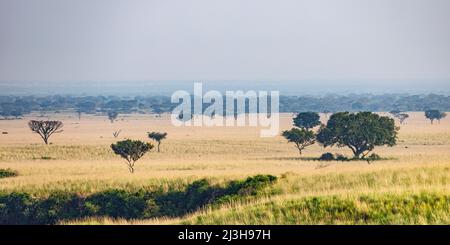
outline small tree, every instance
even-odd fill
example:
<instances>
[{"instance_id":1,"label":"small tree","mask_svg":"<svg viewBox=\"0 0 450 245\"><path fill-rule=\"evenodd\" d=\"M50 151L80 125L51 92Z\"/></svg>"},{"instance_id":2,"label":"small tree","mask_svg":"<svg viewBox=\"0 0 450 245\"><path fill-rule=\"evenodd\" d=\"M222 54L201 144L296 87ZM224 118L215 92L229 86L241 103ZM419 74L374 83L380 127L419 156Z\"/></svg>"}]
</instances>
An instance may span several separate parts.
<instances>
[{"instance_id":1,"label":"small tree","mask_svg":"<svg viewBox=\"0 0 450 245\"><path fill-rule=\"evenodd\" d=\"M302 128L301 129L295 128L290 129L292 130L283 131L282 136L288 140L288 142L294 143L299 152L300 156L302 154L302 150L308 146L309 146L315 143L315 133L311 130L306 129Z\"/></svg>"},{"instance_id":2,"label":"small tree","mask_svg":"<svg viewBox=\"0 0 450 245\"><path fill-rule=\"evenodd\" d=\"M157 151L160 152L160 147L161 141L165 139L167 135L167 133L166 132L162 133L158 132L149 132L148 135L149 138L157 142Z\"/></svg>"},{"instance_id":3,"label":"small tree","mask_svg":"<svg viewBox=\"0 0 450 245\"><path fill-rule=\"evenodd\" d=\"M325 147L337 145L339 147L343 147L345 146L351 149L355 158L363 158L377 146L387 145L388 146L394 146L396 143L397 135L399 128L395 126L394 119L388 117L380 116L374 113L370 112L348 113L350 112L339 112L341 113L336 113L331 116L326 126L321 127L317 135L317 141Z\"/></svg>"},{"instance_id":4,"label":"small tree","mask_svg":"<svg viewBox=\"0 0 450 245\"><path fill-rule=\"evenodd\" d=\"M399 120L400 124L403 124L406 119L409 118L409 114L405 113L403 113L399 110L393 110L389 112L393 117Z\"/></svg>"},{"instance_id":5,"label":"small tree","mask_svg":"<svg viewBox=\"0 0 450 245\"><path fill-rule=\"evenodd\" d=\"M115 138L116 138L120 135L121 131L120 129L113 132L114 139Z\"/></svg>"},{"instance_id":6,"label":"small tree","mask_svg":"<svg viewBox=\"0 0 450 245\"><path fill-rule=\"evenodd\" d=\"M431 121L431 124L433 124L434 120L438 120L439 124L441 119L446 117L446 113L442 112L441 112L438 110L426 110L425 113L425 117Z\"/></svg>"},{"instance_id":7,"label":"small tree","mask_svg":"<svg viewBox=\"0 0 450 245\"><path fill-rule=\"evenodd\" d=\"M141 158L142 156L153 148L153 145L149 143L144 142L137 140L132 140L128 139L126 140L117 142L116 144L111 144L112 149L115 154L119 155L127 161L127 165L129 169L130 173L134 173L134 168L135 162Z\"/></svg>"},{"instance_id":8,"label":"small tree","mask_svg":"<svg viewBox=\"0 0 450 245\"><path fill-rule=\"evenodd\" d=\"M293 120L295 126L301 128L310 129L315 127L316 126L320 125L320 117L318 113L312 112L301 112L300 114L299 112Z\"/></svg>"},{"instance_id":9,"label":"small tree","mask_svg":"<svg viewBox=\"0 0 450 245\"><path fill-rule=\"evenodd\" d=\"M81 119L82 112L81 109L77 109L76 111L78 119L78 120L82 120Z\"/></svg>"},{"instance_id":10,"label":"small tree","mask_svg":"<svg viewBox=\"0 0 450 245\"><path fill-rule=\"evenodd\" d=\"M405 113L400 113L396 115L396 118L398 118L401 125L402 124L403 124L408 117L409 119L409 115Z\"/></svg>"},{"instance_id":11,"label":"small tree","mask_svg":"<svg viewBox=\"0 0 450 245\"><path fill-rule=\"evenodd\" d=\"M118 116L118 112L114 111L110 111L109 113L108 111L108 118L111 122L112 123L116 120Z\"/></svg>"},{"instance_id":12,"label":"small tree","mask_svg":"<svg viewBox=\"0 0 450 245\"><path fill-rule=\"evenodd\" d=\"M50 136L54 133L58 133L62 132L61 128L63 127L63 123L60 121L46 121L31 120L28 124L31 131L40 135L43 140L45 144L48 144L48 140Z\"/></svg>"}]
</instances>

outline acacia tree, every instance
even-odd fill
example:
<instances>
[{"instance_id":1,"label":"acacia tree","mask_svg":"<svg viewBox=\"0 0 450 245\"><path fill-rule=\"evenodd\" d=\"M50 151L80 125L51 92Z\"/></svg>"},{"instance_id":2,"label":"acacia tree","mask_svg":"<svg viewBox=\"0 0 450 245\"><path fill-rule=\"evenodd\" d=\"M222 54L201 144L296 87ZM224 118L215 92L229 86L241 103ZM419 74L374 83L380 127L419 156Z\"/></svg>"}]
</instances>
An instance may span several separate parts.
<instances>
[{"instance_id":1,"label":"acacia tree","mask_svg":"<svg viewBox=\"0 0 450 245\"><path fill-rule=\"evenodd\" d=\"M302 128L301 129L295 128L293 128L290 130L283 131L282 136L288 140L288 142L294 143L296 148L298 149L300 155L302 154L302 150L308 146L309 146L315 143L315 135L313 131L311 130L306 129Z\"/></svg>"},{"instance_id":2,"label":"acacia tree","mask_svg":"<svg viewBox=\"0 0 450 245\"><path fill-rule=\"evenodd\" d=\"M144 142L138 140L134 140L126 139L128 140L119 141L115 144L111 144L111 148L115 154L119 155L127 161L127 165L130 172L130 173L134 173L134 168L135 162L139 160L143 155L149 151L154 147L152 144Z\"/></svg>"},{"instance_id":3,"label":"acacia tree","mask_svg":"<svg viewBox=\"0 0 450 245\"><path fill-rule=\"evenodd\" d=\"M316 138L319 143L325 147L337 145L339 147L347 147L351 149L356 159L363 159L377 146L387 145L388 146L394 146L396 143L397 135L399 128L395 126L394 119L376 114L371 112L361 112L357 113L341 112L332 115L327 123L327 125L320 128Z\"/></svg>"},{"instance_id":4,"label":"acacia tree","mask_svg":"<svg viewBox=\"0 0 450 245\"><path fill-rule=\"evenodd\" d=\"M405 113L400 113L396 115L396 118L398 118L401 125L402 124L403 124L408 117L409 119L409 114Z\"/></svg>"},{"instance_id":5,"label":"acacia tree","mask_svg":"<svg viewBox=\"0 0 450 245\"><path fill-rule=\"evenodd\" d=\"M434 120L437 120L440 124L440 120L446 117L446 113L445 112L441 112L438 110L426 110L425 113L425 117L431 121L431 124L433 124Z\"/></svg>"},{"instance_id":6,"label":"acacia tree","mask_svg":"<svg viewBox=\"0 0 450 245\"><path fill-rule=\"evenodd\" d=\"M162 132L148 132L148 137L153 140L157 142L157 151L160 152L160 147L161 141L165 139L167 135L167 133L166 132L160 133Z\"/></svg>"},{"instance_id":7,"label":"acacia tree","mask_svg":"<svg viewBox=\"0 0 450 245\"><path fill-rule=\"evenodd\" d=\"M114 111L109 111L108 114L108 118L111 122L112 123L116 120L118 116L118 112Z\"/></svg>"},{"instance_id":8,"label":"acacia tree","mask_svg":"<svg viewBox=\"0 0 450 245\"><path fill-rule=\"evenodd\" d=\"M295 126L301 128L310 129L321 124L320 121L320 117L318 113L312 112L301 112L300 114L299 112L293 120Z\"/></svg>"},{"instance_id":9,"label":"acacia tree","mask_svg":"<svg viewBox=\"0 0 450 245\"><path fill-rule=\"evenodd\" d=\"M409 114L405 113L403 113L399 110L393 110L389 112L393 117L398 119L401 125L402 124L406 121L405 120L409 118Z\"/></svg>"},{"instance_id":10,"label":"acacia tree","mask_svg":"<svg viewBox=\"0 0 450 245\"><path fill-rule=\"evenodd\" d=\"M311 129L316 126L320 125L320 117L318 113L312 112L302 112L297 114L293 121L294 125L299 128L293 128L290 130L283 131L282 136L287 139L288 142L293 143L298 150L300 155L302 154L302 150L311 145L315 143L315 133Z\"/></svg>"},{"instance_id":11,"label":"acacia tree","mask_svg":"<svg viewBox=\"0 0 450 245\"><path fill-rule=\"evenodd\" d=\"M40 135L43 140L45 144L48 144L48 140L51 135L55 133L59 133L62 132L61 128L63 127L63 123L60 121L46 121L31 120L28 124L31 131Z\"/></svg>"}]
</instances>

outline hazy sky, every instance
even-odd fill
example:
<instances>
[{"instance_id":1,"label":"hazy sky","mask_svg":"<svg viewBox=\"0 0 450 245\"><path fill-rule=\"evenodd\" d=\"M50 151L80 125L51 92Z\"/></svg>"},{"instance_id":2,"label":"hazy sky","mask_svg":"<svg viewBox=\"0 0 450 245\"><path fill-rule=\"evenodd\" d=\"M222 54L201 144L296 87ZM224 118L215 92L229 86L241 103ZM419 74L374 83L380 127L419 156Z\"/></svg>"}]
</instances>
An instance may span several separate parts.
<instances>
[{"instance_id":1,"label":"hazy sky","mask_svg":"<svg viewBox=\"0 0 450 245\"><path fill-rule=\"evenodd\" d=\"M389 85L392 80L414 81L413 86L425 81L429 84L449 87L450 75L450 0L226 0L0 0L0 82L58 81L203 80L292 80L354 81Z\"/></svg>"}]
</instances>

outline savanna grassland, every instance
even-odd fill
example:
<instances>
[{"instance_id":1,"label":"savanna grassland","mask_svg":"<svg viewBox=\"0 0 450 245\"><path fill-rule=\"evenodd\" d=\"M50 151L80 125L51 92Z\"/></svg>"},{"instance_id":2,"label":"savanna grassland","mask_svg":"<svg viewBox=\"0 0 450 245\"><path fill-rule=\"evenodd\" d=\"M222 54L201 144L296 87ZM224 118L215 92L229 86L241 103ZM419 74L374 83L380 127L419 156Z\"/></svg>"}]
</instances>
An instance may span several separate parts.
<instances>
[{"instance_id":1,"label":"savanna grassland","mask_svg":"<svg viewBox=\"0 0 450 245\"><path fill-rule=\"evenodd\" d=\"M134 191L144 188L148 190L182 188L193 181L205 178L214 184L222 185L226 182L260 174L269 174L279 177L275 183L263 189L257 198L230 201L200 209L178 217L162 217L151 219L114 219L107 217L93 217L85 219L64 221L60 223L104 224L330 224L450 224L450 120L446 119L432 125L424 117L422 112L412 112L406 124L400 126L398 141L395 147L377 147L374 151L385 159L369 164L365 161L325 162L310 160L326 152L340 153L351 156L350 150L343 148L323 148L316 144L309 147L299 156L298 151L282 137L259 138L259 127L173 127L168 116L157 117L150 115L120 115L118 121L112 123L104 116L83 116L79 120L75 115L65 114L51 115L51 119L64 121L64 132L51 136L49 145L44 145L38 135L32 133L27 125L28 120L38 118L33 116L17 120L0 120L0 131L8 134L0 134L0 169L11 169L17 171L18 176L0 179L0 193L24 192L36 197L45 197L55 192L65 192L87 195L111 189L118 189ZM162 142L160 154L153 150L137 162L134 174L129 173L122 159L112 152L109 144L127 138L151 141L145 136L148 131L168 132L168 138ZM292 127L292 114L281 114L281 131ZM119 138L114 138L113 132L120 129ZM326 116L322 115L322 121L326 121Z\"/></svg>"}]
</instances>

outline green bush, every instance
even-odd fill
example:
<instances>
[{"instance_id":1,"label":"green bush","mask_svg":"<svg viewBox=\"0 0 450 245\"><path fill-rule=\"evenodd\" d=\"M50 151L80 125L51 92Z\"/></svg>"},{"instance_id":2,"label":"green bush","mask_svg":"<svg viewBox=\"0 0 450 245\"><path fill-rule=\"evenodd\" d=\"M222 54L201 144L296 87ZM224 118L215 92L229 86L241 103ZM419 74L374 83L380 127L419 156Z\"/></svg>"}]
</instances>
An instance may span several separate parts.
<instances>
[{"instance_id":1,"label":"green bush","mask_svg":"<svg viewBox=\"0 0 450 245\"><path fill-rule=\"evenodd\" d=\"M13 177L18 176L18 172L14 170L10 169L0 169L0 178L2 178Z\"/></svg>"},{"instance_id":2,"label":"green bush","mask_svg":"<svg viewBox=\"0 0 450 245\"><path fill-rule=\"evenodd\" d=\"M383 159L378 155L379 154L373 153L371 155L365 158L367 161L375 161Z\"/></svg>"},{"instance_id":3,"label":"green bush","mask_svg":"<svg viewBox=\"0 0 450 245\"><path fill-rule=\"evenodd\" d=\"M5 195L0 195L0 224L32 224L31 219L32 215L32 205L33 201L30 195L26 193L20 193L15 192Z\"/></svg>"},{"instance_id":4,"label":"green bush","mask_svg":"<svg viewBox=\"0 0 450 245\"><path fill-rule=\"evenodd\" d=\"M67 220L85 216L89 214L88 210L85 206L85 199L81 196L75 194L71 194L67 193L58 192L52 194L48 197L44 199L39 199L34 201L31 209L31 213L30 222L38 224L53 224L60 220Z\"/></svg>"},{"instance_id":5,"label":"green bush","mask_svg":"<svg viewBox=\"0 0 450 245\"><path fill-rule=\"evenodd\" d=\"M341 154L336 154L336 160L339 161L349 161L351 160L347 157Z\"/></svg>"},{"instance_id":6,"label":"green bush","mask_svg":"<svg viewBox=\"0 0 450 245\"><path fill-rule=\"evenodd\" d=\"M258 175L239 181L231 181L224 186L212 185L205 179L198 180L186 186L185 190L175 190L163 191L161 187L158 191L150 192L143 190L133 192L124 190L110 190L96 193L86 197L71 193L54 193L47 197L41 198L32 197L26 193L18 193L0 194L0 224L54 224L61 220L78 219L91 216L105 216L130 219L141 218L149 218L163 216L179 216L198 209L206 205L218 203L225 200L237 199L251 195L257 195L262 188L276 181L277 177L269 175Z\"/></svg>"},{"instance_id":7,"label":"green bush","mask_svg":"<svg viewBox=\"0 0 450 245\"><path fill-rule=\"evenodd\" d=\"M321 161L331 161L336 160L333 154L328 152L323 154L319 157L320 162Z\"/></svg>"}]
</instances>

